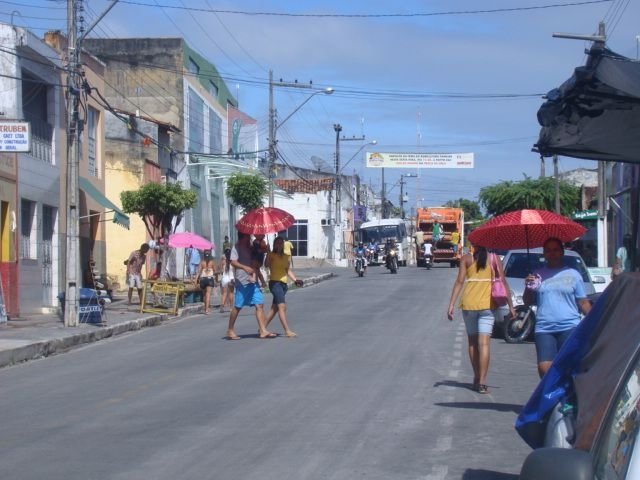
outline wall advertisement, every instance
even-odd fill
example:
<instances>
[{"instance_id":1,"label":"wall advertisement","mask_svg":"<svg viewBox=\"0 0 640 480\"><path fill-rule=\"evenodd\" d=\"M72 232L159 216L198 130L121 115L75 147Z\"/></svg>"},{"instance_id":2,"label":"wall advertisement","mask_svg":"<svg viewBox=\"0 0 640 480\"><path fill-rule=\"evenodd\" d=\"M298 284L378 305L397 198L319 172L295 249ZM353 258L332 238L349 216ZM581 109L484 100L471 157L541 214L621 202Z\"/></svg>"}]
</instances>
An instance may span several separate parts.
<instances>
[{"instance_id":1,"label":"wall advertisement","mask_svg":"<svg viewBox=\"0 0 640 480\"><path fill-rule=\"evenodd\" d=\"M468 168L474 168L474 153L418 153L396 152L389 153L373 152L366 152L366 166L369 168Z\"/></svg>"},{"instance_id":2,"label":"wall advertisement","mask_svg":"<svg viewBox=\"0 0 640 480\"><path fill-rule=\"evenodd\" d=\"M5 121L0 121L0 152L29 152L30 150L31 137L30 122Z\"/></svg>"}]
</instances>

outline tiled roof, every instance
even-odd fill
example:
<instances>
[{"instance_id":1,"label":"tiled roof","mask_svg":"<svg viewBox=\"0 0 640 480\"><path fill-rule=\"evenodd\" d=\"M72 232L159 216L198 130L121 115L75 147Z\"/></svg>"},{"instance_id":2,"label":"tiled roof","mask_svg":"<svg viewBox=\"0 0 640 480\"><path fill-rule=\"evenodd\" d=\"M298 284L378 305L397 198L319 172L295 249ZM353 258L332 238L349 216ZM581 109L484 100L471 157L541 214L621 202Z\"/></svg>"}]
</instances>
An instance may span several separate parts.
<instances>
[{"instance_id":1,"label":"tiled roof","mask_svg":"<svg viewBox=\"0 0 640 480\"><path fill-rule=\"evenodd\" d=\"M325 178L315 179L278 179L273 182L278 186L289 194L298 193L306 193L315 194L321 191L326 191L333 190L334 184L334 177L329 177Z\"/></svg>"}]
</instances>

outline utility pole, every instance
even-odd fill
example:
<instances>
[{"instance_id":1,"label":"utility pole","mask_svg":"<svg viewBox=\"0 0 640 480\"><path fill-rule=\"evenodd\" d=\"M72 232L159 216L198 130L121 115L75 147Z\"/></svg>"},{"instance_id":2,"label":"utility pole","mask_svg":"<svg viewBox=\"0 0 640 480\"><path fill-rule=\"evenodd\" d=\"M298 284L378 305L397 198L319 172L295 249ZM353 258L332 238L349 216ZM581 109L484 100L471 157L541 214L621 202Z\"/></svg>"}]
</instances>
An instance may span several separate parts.
<instances>
[{"instance_id":1,"label":"utility pole","mask_svg":"<svg viewBox=\"0 0 640 480\"><path fill-rule=\"evenodd\" d=\"M341 239L340 242L340 259L344 258L344 247L341 212L341 192L342 188L340 158L340 141L364 141L366 136L356 137L339 137L343 127L339 124L334 124L334 130L336 133L336 147L335 170L336 212L336 225L339 230Z\"/></svg>"},{"instance_id":2,"label":"utility pole","mask_svg":"<svg viewBox=\"0 0 640 480\"><path fill-rule=\"evenodd\" d=\"M558 167L558 160L557 155L553 155L554 172L555 182L555 213L559 214L561 213L560 196L560 181Z\"/></svg>"},{"instance_id":3,"label":"utility pole","mask_svg":"<svg viewBox=\"0 0 640 480\"><path fill-rule=\"evenodd\" d=\"M80 74L79 69L80 51L78 43L77 30L76 0L67 0L68 37L67 56L66 105L67 125L66 129L67 139L67 170L66 187L67 238L65 303L64 322L65 327L73 327L78 326L79 320L79 259L78 176L80 150L79 145L80 132L78 119L79 115Z\"/></svg>"},{"instance_id":4,"label":"utility pole","mask_svg":"<svg viewBox=\"0 0 640 480\"><path fill-rule=\"evenodd\" d=\"M83 0L67 0L68 42L67 48L66 109L67 122L66 126L67 146L66 198L67 228L65 282L65 302L64 323L65 327L76 327L79 323L79 289L81 277L80 273L79 250L79 189L80 140L83 128L83 123L80 119L80 93L84 87L81 66L82 41L105 15L114 7L119 0L111 0L111 5L85 30L83 24L83 18L80 14L80 25L78 25L78 11L84 11Z\"/></svg>"},{"instance_id":5,"label":"utility pole","mask_svg":"<svg viewBox=\"0 0 640 480\"><path fill-rule=\"evenodd\" d=\"M386 193L385 174L384 176L385 171L384 167L382 167L381 172L381 178L382 186L381 197L382 195L381 202L381 215L382 219L386 219Z\"/></svg>"},{"instance_id":6,"label":"utility pole","mask_svg":"<svg viewBox=\"0 0 640 480\"><path fill-rule=\"evenodd\" d=\"M269 183L269 206L274 207L274 188L273 181L275 177L275 166L277 158L277 143L276 136L278 127L277 122L277 112L274 106L273 90L274 86L283 87L305 88L310 89L314 87L311 83L305 84L296 82L284 82L281 80L277 82L273 82L273 71L269 70L269 145L268 149L269 157L268 173ZM288 116L280 123L281 125L287 120L305 104L312 97L309 97ZM324 91L319 91L315 93L324 93L331 94L334 89L327 89Z\"/></svg>"},{"instance_id":7,"label":"utility pole","mask_svg":"<svg viewBox=\"0 0 640 480\"><path fill-rule=\"evenodd\" d=\"M404 178L419 178L419 174L414 174L408 173L410 174L401 174L400 177L400 198L401 218L405 220L405 212L404 205L405 201L404 196L404 188L403 188L405 183Z\"/></svg>"}]
</instances>

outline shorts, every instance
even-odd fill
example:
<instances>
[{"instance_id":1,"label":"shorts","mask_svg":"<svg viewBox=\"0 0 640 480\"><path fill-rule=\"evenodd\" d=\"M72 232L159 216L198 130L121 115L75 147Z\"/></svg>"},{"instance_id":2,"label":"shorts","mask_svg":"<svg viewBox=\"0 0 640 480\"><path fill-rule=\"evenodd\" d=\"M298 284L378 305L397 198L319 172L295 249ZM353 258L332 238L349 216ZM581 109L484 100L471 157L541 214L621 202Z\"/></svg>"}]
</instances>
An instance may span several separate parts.
<instances>
[{"instance_id":1,"label":"shorts","mask_svg":"<svg viewBox=\"0 0 640 480\"><path fill-rule=\"evenodd\" d=\"M202 290L204 290L208 287L215 287L215 279L212 277L201 277L200 280L199 285Z\"/></svg>"},{"instance_id":2,"label":"shorts","mask_svg":"<svg viewBox=\"0 0 640 480\"><path fill-rule=\"evenodd\" d=\"M280 281L269 281L269 289L273 296L273 305L285 304L285 296L288 290L288 284Z\"/></svg>"},{"instance_id":3,"label":"shorts","mask_svg":"<svg viewBox=\"0 0 640 480\"><path fill-rule=\"evenodd\" d=\"M141 275L137 274L130 274L128 277L127 285L128 283L129 288L133 288L142 289L143 287L142 282Z\"/></svg>"},{"instance_id":4,"label":"shorts","mask_svg":"<svg viewBox=\"0 0 640 480\"><path fill-rule=\"evenodd\" d=\"M261 289L258 283L251 283L244 285L236 281L234 304L235 308L240 309L245 306L263 305L264 301Z\"/></svg>"},{"instance_id":5,"label":"shorts","mask_svg":"<svg viewBox=\"0 0 640 480\"><path fill-rule=\"evenodd\" d=\"M462 310L463 317L465 324L468 336L475 336L481 334L491 336L492 334L494 322L494 314L492 310L489 309L485 310Z\"/></svg>"},{"instance_id":6,"label":"shorts","mask_svg":"<svg viewBox=\"0 0 640 480\"><path fill-rule=\"evenodd\" d=\"M562 346L573 331L575 329L564 330L566 331L555 332L535 333L535 342L537 358L537 363L545 362L549 362L553 361Z\"/></svg>"},{"instance_id":7,"label":"shorts","mask_svg":"<svg viewBox=\"0 0 640 480\"><path fill-rule=\"evenodd\" d=\"M456 244L457 245L452 245L452 247L454 254L457 254L458 249L458 245Z\"/></svg>"}]
</instances>

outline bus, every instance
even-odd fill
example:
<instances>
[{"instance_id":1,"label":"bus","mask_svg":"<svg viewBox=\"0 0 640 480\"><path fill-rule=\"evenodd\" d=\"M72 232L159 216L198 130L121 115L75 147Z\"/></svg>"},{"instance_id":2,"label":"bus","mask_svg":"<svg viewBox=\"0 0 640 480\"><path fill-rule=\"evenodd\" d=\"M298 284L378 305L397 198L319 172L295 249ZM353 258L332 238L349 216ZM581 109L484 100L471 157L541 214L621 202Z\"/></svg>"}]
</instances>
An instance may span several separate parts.
<instances>
[{"instance_id":1,"label":"bus","mask_svg":"<svg viewBox=\"0 0 640 480\"><path fill-rule=\"evenodd\" d=\"M409 249L411 244L406 221L400 218L391 218L389 219L380 219L365 222L361 224L356 233L356 238L358 242L363 242L366 246L371 240L376 241L382 250L387 239L392 237L395 241L398 252L398 265L407 266L407 261L409 257Z\"/></svg>"}]
</instances>

